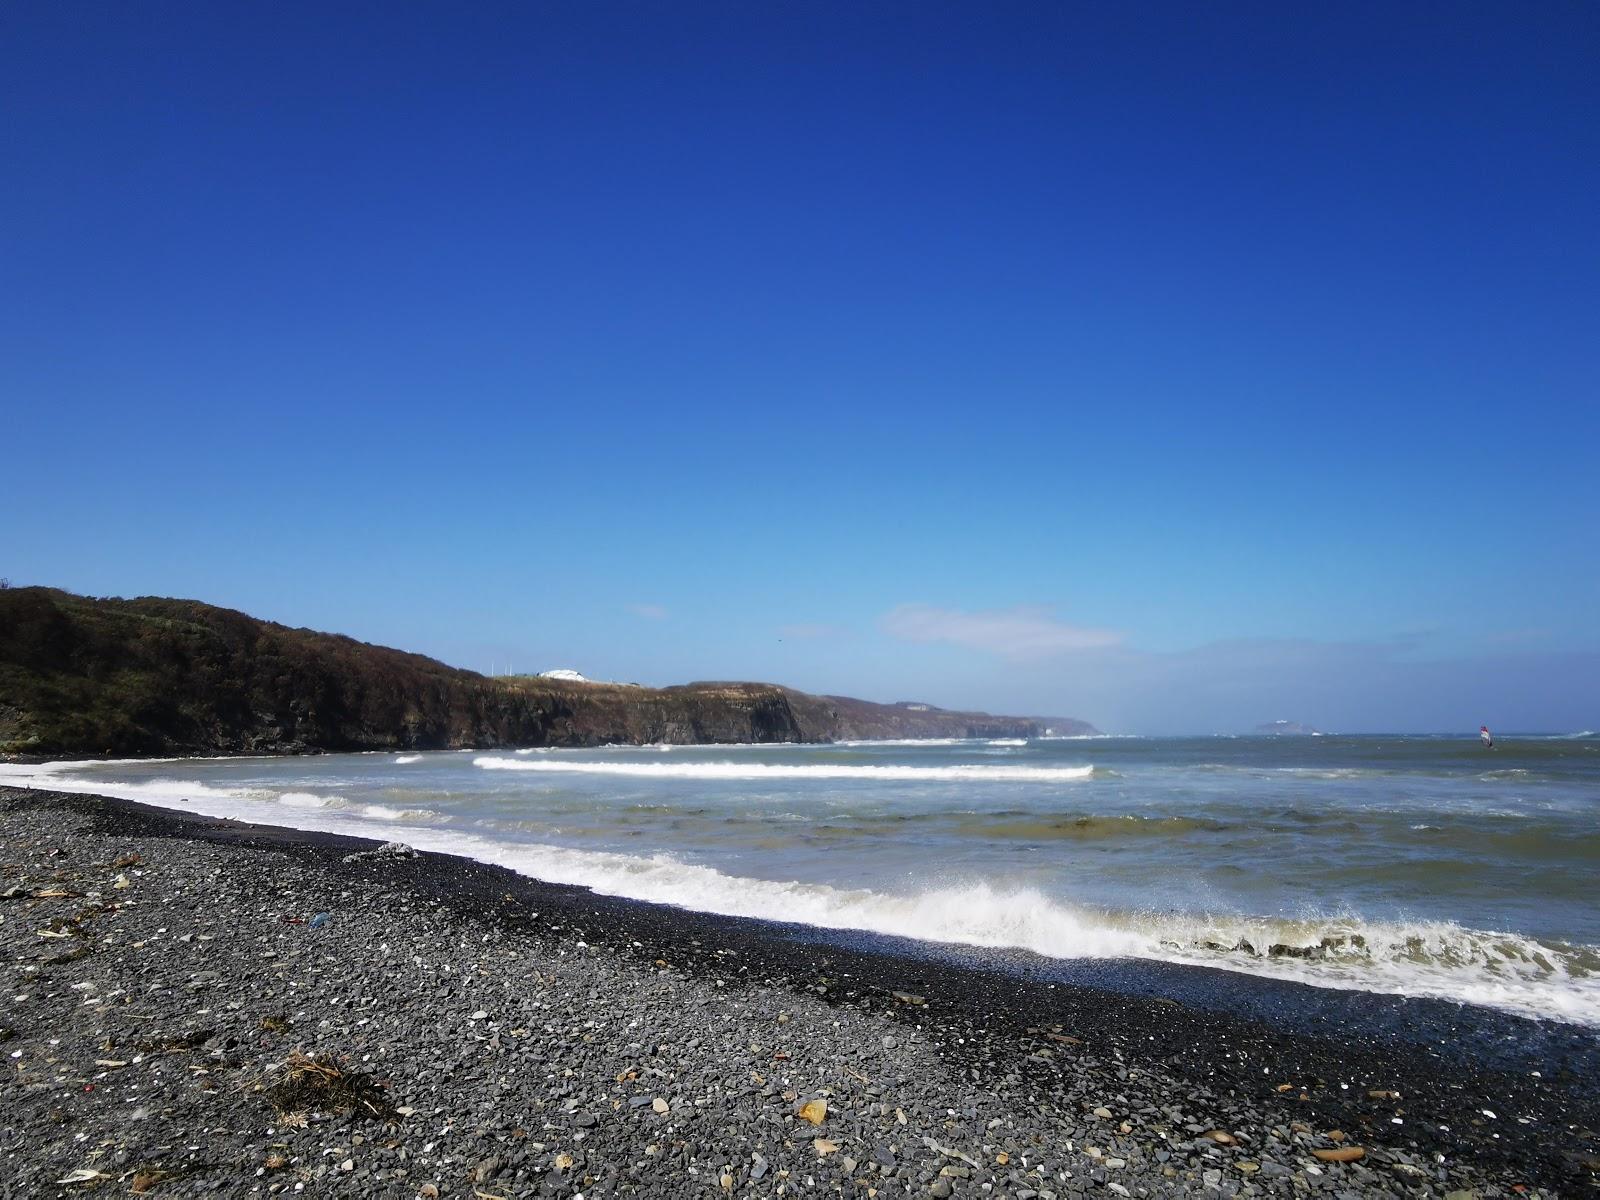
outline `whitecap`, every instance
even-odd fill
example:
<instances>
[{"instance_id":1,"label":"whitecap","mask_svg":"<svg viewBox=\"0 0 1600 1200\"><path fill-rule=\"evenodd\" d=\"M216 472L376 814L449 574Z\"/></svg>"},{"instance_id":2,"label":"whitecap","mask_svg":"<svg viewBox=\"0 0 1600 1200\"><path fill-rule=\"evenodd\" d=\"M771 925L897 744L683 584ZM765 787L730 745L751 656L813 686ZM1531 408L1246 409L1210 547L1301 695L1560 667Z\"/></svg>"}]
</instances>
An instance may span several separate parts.
<instances>
[{"instance_id":1,"label":"whitecap","mask_svg":"<svg viewBox=\"0 0 1600 1200\"><path fill-rule=\"evenodd\" d=\"M1053 767L981 765L924 766L843 764L782 764L719 762L687 763L588 761L565 759L525 761L489 756L473 759L475 766L489 770L587 774L643 778L747 781L848 779L866 781L1062 782L1088 779L1094 772L1093 766Z\"/></svg>"}]
</instances>

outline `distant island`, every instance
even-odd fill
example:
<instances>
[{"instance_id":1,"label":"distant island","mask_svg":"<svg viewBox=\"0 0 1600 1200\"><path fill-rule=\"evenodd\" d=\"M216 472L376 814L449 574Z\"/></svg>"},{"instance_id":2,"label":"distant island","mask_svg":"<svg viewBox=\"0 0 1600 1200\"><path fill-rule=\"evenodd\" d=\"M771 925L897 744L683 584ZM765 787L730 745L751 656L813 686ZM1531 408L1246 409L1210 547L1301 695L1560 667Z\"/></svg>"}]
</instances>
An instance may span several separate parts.
<instances>
[{"instance_id":1,"label":"distant island","mask_svg":"<svg viewBox=\"0 0 1600 1200\"><path fill-rule=\"evenodd\" d=\"M585 681L568 668L538 676L488 677L425 657L336 635L288 627L194 600L88 598L48 587L0 589L0 756L16 757L280 754L375 750L664 743L809 742L880 738L1005 737L1096 733L1092 725L1073 718L1012 717L948 710L917 702L882 704L753 682L699 682L663 688Z\"/></svg>"},{"instance_id":2,"label":"distant island","mask_svg":"<svg viewBox=\"0 0 1600 1200\"><path fill-rule=\"evenodd\" d=\"M1254 732L1258 734L1294 736L1313 736L1320 735L1320 731L1308 725L1293 721L1279 720L1257 725Z\"/></svg>"}]
</instances>

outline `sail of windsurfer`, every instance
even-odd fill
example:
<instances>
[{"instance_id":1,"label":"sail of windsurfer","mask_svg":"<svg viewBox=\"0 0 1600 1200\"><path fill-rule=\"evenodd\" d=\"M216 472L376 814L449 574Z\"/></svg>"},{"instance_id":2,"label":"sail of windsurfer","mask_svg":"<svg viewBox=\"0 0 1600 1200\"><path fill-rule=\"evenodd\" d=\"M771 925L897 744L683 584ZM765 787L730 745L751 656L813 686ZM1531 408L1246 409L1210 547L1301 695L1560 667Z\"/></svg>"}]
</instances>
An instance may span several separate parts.
<instances>
[{"instance_id":1,"label":"sail of windsurfer","mask_svg":"<svg viewBox=\"0 0 1600 1200\"><path fill-rule=\"evenodd\" d=\"M1479 738L1485 749L1492 749L1494 744L1493 738L1491 733L1487 726L1480 726Z\"/></svg>"}]
</instances>

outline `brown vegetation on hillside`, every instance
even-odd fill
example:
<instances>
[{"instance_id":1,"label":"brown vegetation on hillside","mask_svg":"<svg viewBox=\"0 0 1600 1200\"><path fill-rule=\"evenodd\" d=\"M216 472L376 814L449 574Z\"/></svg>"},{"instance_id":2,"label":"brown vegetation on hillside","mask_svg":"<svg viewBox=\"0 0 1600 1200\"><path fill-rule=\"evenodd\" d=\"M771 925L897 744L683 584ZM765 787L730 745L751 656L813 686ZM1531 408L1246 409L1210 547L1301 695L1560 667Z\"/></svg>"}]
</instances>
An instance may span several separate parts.
<instances>
[{"instance_id":1,"label":"brown vegetation on hillside","mask_svg":"<svg viewBox=\"0 0 1600 1200\"><path fill-rule=\"evenodd\" d=\"M761 683L699 683L660 689L526 677L493 679L421 656L332 634L291 628L188 599L89 599L52 588L0 588L0 753L31 756L256 753L666 742L674 743L824 741L840 738L927 736L1025 736L1043 731L1039 721L816 696Z\"/></svg>"}]
</instances>

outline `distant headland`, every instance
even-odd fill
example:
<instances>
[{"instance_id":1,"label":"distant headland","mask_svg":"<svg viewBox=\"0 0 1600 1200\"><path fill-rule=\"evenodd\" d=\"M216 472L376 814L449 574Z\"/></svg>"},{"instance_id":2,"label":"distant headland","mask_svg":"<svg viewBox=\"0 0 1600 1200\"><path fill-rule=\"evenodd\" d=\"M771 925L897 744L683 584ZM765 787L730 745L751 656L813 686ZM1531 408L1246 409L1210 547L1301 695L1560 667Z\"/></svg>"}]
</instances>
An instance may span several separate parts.
<instances>
[{"instance_id":1,"label":"distant headland","mask_svg":"<svg viewBox=\"0 0 1600 1200\"><path fill-rule=\"evenodd\" d=\"M824 742L868 738L1021 737L1096 733L1092 725L1073 718L1013 717L947 710L917 702L882 704L842 696L814 695L766 682L700 682L661 688L583 681L567 670L540 676L489 677L417 655L332 634L288 627L194 600L87 598L49 587L0 588L0 756L17 757L281 754L374 750L520 746L590 746L614 743Z\"/></svg>"}]
</instances>

